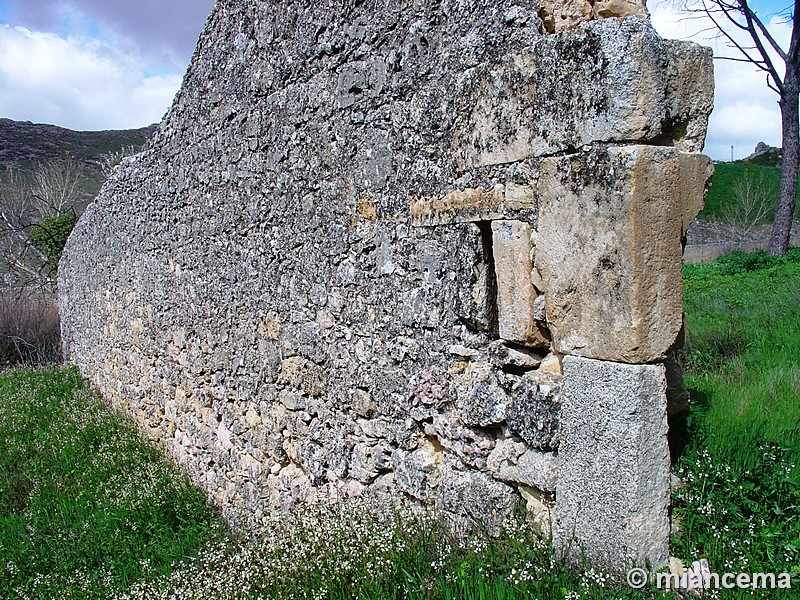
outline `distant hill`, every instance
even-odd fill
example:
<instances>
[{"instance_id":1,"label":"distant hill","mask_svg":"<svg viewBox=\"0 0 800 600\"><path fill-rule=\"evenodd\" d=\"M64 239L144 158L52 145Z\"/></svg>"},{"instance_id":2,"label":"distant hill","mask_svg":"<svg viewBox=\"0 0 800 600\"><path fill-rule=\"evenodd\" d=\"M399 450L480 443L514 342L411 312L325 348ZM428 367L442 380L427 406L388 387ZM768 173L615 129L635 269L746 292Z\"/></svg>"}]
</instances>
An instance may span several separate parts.
<instances>
[{"instance_id":1,"label":"distant hill","mask_svg":"<svg viewBox=\"0 0 800 600\"><path fill-rule=\"evenodd\" d=\"M735 163L740 164L761 166L770 167L780 167L782 156L782 148L769 146L763 142L758 142L754 149L753 153L746 158L735 161Z\"/></svg>"},{"instance_id":2,"label":"distant hill","mask_svg":"<svg viewBox=\"0 0 800 600\"><path fill-rule=\"evenodd\" d=\"M127 130L89 131L76 131L52 125L15 121L0 117L0 170L4 168L30 169L41 163L54 159L61 159L69 155L83 165L84 173L91 183L94 193L98 191L103 179L101 165L103 156L131 146L137 149L141 148L152 136L157 128L155 124L144 128Z\"/></svg>"}]
</instances>

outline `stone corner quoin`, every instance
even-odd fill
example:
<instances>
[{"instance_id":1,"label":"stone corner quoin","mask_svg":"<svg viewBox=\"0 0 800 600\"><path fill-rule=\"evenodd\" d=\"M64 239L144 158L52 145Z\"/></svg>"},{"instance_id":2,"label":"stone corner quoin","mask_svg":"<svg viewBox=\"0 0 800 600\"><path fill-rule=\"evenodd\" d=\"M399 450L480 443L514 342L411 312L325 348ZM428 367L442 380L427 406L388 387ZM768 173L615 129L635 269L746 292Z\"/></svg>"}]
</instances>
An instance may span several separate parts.
<instances>
[{"instance_id":1,"label":"stone corner quoin","mask_svg":"<svg viewBox=\"0 0 800 600\"><path fill-rule=\"evenodd\" d=\"M123 409L206 489L235 526L257 527L268 512L322 499L370 496L380 499L406 498L442 509L460 526L495 532L518 501L559 546L615 571L635 562L660 567L667 561L669 482L665 361L682 336L681 254L686 229L701 207L712 164L701 153L713 96L712 54L696 44L661 40L636 0L560 3L523 1L316 3L306 9L286 1L228 0L216 3L181 89L148 149L119 166L69 237L58 272L65 353L113 404Z\"/></svg>"}]
</instances>

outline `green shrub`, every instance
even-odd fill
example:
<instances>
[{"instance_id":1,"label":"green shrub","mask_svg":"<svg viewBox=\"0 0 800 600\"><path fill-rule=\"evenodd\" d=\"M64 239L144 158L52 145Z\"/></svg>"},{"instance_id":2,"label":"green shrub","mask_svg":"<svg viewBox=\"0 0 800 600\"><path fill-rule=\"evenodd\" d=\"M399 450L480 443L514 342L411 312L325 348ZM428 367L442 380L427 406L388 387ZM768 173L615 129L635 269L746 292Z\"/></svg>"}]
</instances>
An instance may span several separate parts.
<instances>
[{"instance_id":1,"label":"green shrub","mask_svg":"<svg viewBox=\"0 0 800 600\"><path fill-rule=\"evenodd\" d=\"M60 258L68 237L77 221L77 215L71 211L58 216L46 217L33 227L30 233L30 239L35 248L46 256L49 269L52 274L56 274Z\"/></svg>"},{"instance_id":2,"label":"green shrub","mask_svg":"<svg viewBox=\"0 0 800 600\"><path fill-rule=\"evenodd\" d=\"M790 248L786 256L774 256L767 254L764 250L747 253L739 251L732 252L717 259L717 263L722 267L722 271L728 275L733 275L762 270L777 266L783 264L800 262L800 248Z\"/></svg>"}]
</instances>

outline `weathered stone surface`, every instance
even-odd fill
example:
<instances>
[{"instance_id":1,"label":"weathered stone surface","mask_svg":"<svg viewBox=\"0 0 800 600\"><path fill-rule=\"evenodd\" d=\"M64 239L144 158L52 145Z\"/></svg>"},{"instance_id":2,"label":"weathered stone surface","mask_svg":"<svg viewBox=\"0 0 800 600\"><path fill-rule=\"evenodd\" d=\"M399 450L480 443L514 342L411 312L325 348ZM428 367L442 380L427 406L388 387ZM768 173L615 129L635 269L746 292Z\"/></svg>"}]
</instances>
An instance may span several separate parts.
<instances>
[{"instance_id":1,"label":"weathered stone surface","mask_svg":"<svg viewBox=\"0 0 800 600\"><path fill-rule=\"evenodd\" d=\"M632 363L660 360L674 343L682 325L681 237L698 206L696 198L703 196L710 171L710 160L701 155L684 155L674 149L645 146L630 146L596 149L544 161L539 185L541 208L536 241L536 263L545 281L546 310L554 348L561 353Z\"/></svg>"},{"instance_id":2,"label":"weathered stone surface","mask_svg":"<svg viewBox=\"0 0 800 600\"><path fill-rule=\"evenodd\" d=\"M525 502L526 510L532 521L532 525L539 530L545 538L551 538L552 534L552 527L554 519L554 503L551 495L534 488L521 484L517 488L522 498Z\"/></svg>"},{"instance_id":3,"label":"weathered stone surface","mask_svg":"<svg viewBox=\"0 0 800 600\"><path fill-rule=\"evenodd\" d=\"M548 332L534 317L534 304L538 294L531 281L531 272L533 268L531 257L531 224L519 221L497 220L492 222L493 252L497 285L498 327L500 337L506 340L535 347L548 345Z\"/></svg>"},{"instance_id":4,"label":"weathered stone surface","mask_svg":"<svg viewBox=\"0 0 800 600\"><path fill-rule=\"evenodd\" d=\"M477 529L493 536L500 534L500 526L513 508L515 498L512 488L496 480L484 473L468 470L462 470L463 465L449 459L444 465L442 472L442 507L461 521L462 526L468 529Z\"/></svg>"},{"instance_id":5,"label":"weathered stone surface","mask_svg":"<svg viewBox=\"0 0 800 600\"><path fill-rule=\"evenodd\" d=\"M414 498L421 500L430 500L434 498L442 477L442 466L443 453L431 447L424 447L411 452L406 452L402 450L395 450L392 459L396 481L399 488Z\"/></svg>"},{"instance_id":6,"label":"weathered stone surface","mask_svg":"<svg viewBox=\"0 0 800 600\"><path fill-rule=\"evenodd\" d=\"M392 465L392 449L390 445L384 442L380 441L376 443L359 443L354 446L352 457L350 461L350 476L362 483L366 484L371 482L375 479L382 473L390 470Z\"/></svg>"},{"instance_id":7,"label":"weathered stone surface","mask_svg":"<svg viewBox=\"0 0 800 600\"><path fill-rule=\"evenodd\" d=\"M500 440L487 459L487 467L492 475L504 481L524 484L530 487L552 492L556 490L558 459L555 453L528 449L524 443L509 440Z\"/></svg>"},{"instance_id":8,"label":"weathered stone surface","mask_svg":"<svg viewBox=\"0 0 800 600\"><path fill-rule=\"evenodd\" d=\"M593 15L598 18L609 18L613 17L622 18L630 16L635 16L644 18L649 16L645 3L640 0L596 0L593 5Z\"/></svg>"},{"instance_id":9,"label":"weathered stone surface","mask_svg":"<svg viewBox=\"0 0 800 600\"><path fill-rule=\"evenodd\" d=\"M504 340L498 340L489 345L489 354L493 365L498 368L523 369L535 369L541 365L543 357L543 351L522 347L510 345Z\"/></svg>"},{"instance_id":10,"label":"weathered stone surface","mask_svg":"<svg viewBox=\"0 0 800 600\"><path fill-rule=\"evenodd\" d=\"M714 73L706 52L693 52L694 46L664 46L645 20L632 17L622 20L604 19L581 25L577 30L542 38L528 52L510 55L501 62L476 71L474 75L483 84L476 87L470 102L473 107L467 120L458 123L457 148L461 169L504 164L581 147L594 142L652 142L682 144L687 134L693 142L686 147L697 152L695 131L704 131L707 121L708 82ZM673 95L683 94L690 89L698 90L701 99L693 102L682 96L673 100ZM675 75L675 80L668 78L665 68ZM547 67L553 64L562 65L557 71ZM504 102L497 104L496 97L504 97Z\"/></svg>"},{"instance_id":11,"label":"weathered stone surface","mask_svg":"<svg viewBox=\"0 0 800 600\"><path fill-rule=\"evenodd\" d=\"M542 516L548 512L552 482L555 444L566 442L558 417L563 354L588 352L632 361L658 359L678 313L680 237L698 204L707 163L676 151L700 149L709 106L709 55L693 46L664 43L642 18L592 20L548 36L539 0L299 3L278 0L229 0L217 2L180 91L149 148L120 165L70 235L59 268L64 351L113 403L130 414L148 435L162 442L235 524L257 526L263 514L319 499L374 493L439 506L456 518L493 532L520 494ZM627 14L626 2L611 0L582 7L580 18ZM539 321L554 333L553 347L531 348L530 324ZM601 515L614 524L626 520L631 505L615 499ZM607 525L599 518L586 539L596 539ZM597 384L617 372L612 364L595 379ZM565 503L574 496L575 482L568 479ZM611 268L592 282L594 265ZM516 221L503 239L504 226L497 220Z\"/></svg>"},{"instance_id":12,"label":"weathered stone surface","mask_svg":"<svg viewBox=\"0 0 800 600\"><path fill-rule=\"evenodd\" d=\"M690 403L690 394L685 386L682 368L671 352L664 360L665 372L667 386L666 390L667 402L668 417L679 414L688 410Z\"/></svg>"},{"instance_id":13,"label":"weathered stone surface","mask_svg":"<svg viewBox=\"0 0 800 600\"><path fill-rule=\"evenodd\" d=\"M409 212L412 224L417 225L433 225L485 221L504 218L504 215L525 215L536 208L533 188L527 185L520 185L509 182L507 185L497 184L490 190L486 191L481 187L476 189L452 190L440 198L414 198L410 201Z\"/></svg>"},{"instance_id":14,"label":"weathered stone surface","mask_svg":"<svg viewBox=\"0 0 800 600\"><path fill-rule=\"evenodd\" d=\"M559 32L571 30L582 23L598 18L638 16L636 17L647 17L648 13L643 3L637 0L545 0L541 14L546 29L551 32Z\"/></svg>"},{"instance_id":15,"label":"weathered stone surface","mask_svg":"<svg viewBox=\"0 0 800 600\"><path fill-rule=\"evenodd\" d=\"M492 433L466 426L459 418L452 414L439 414L432 417L432 423L423 423L423 430L429 440L436 440L437 444L457 457L464 465L481 470L486 467L487 458L496 445L497 439Z\"/></svg>"},{"instance_id":16,"label":"weathered stone surface","mask_svg":"<svg viewBox=\"0 0 800 600\"><path fill-rule=\"evenodd\" d=\"M479 225L471 224L468 226L468 235L463 236L454 249L457 268L455 275L457 287L455 294L454 308L455 314L472 328L484 332L490 332L496 325L496 282L492 275L491 263L493 259L492 254L490 229L484 226L483 232Z\"/></svg>"},{"instance_id":17,"label":"weathered stone surface","mask_svg":"<svg viewBox=\"0 0 800 600\"><path fill-rule=\"evenodd\" d=\"M479 426L483 427L501 423L506 419L506 409L509 398L498 381L494 371L489 363L476 363L467 367L464 372L455 376L456 402L459 417L463 423L469 426Z\"/></svg>"},{"instance_id":18,"label":"weathered stone surface","mask_svg":"<svg viewBox=\"0 0 800 600\"><path fill-rule=\"evenodd\" d=\"M542 11L542 18L544 25L548 32L561 32L588 21L592 19L592 6L590 0L555 0L553 1L544 1Z\"/></svg>"},{"instance_id":19,"label":"weathered stone surface","mask_svg":"<svg viewBox=\"0 0 800 600\"><path fill-rule=\"evenodd\" d=\"M538 372L533 372L522 376L509 392L509 400L505 410L505 419L509 429L518 435L532 448L543 449L553 449L558 447L560 438L559 417L561 402L561 378L556 375Z\"/></svg>"},{"instance_id":20,"label":"weathered stone surface","mask_svg":"<svg viewBox=\"0 0 800 600\"><path fill-rule=\"evenodd\" d=\"M713 58L711 49L688 42L675 40L665 40L665 47L670 57L667 68L667 108L666 121L663 127L667 137L676 140L675 145L682 152L697 153L703 150L708 118L713 107L714 93ZM693 196L686 200L696 200ZM702 204L697 209L697 213L702 208Z\"/></svg>"},{"instance_id":21,"label":"weathered stone surface","mask_svg":"<svg viewBox=\"0 0 800 600\"><path fill-rule=\"evenodd\" d=\"M540 372L553 374L554 375L563 375L563 370L562 365L563 355L553 352L551 352L543 358L539 368Z\"/></svg>"},{"instance_id":22,"label":"weathered stone surface","mask_svg":"<svg viewBox=\"0 0 800 600\"><path fill-rule=\"evenodd\" d=\"M610 572L624 572L632 562L643 566L647 560L656 569L666 565L668 558L670 467L667 439L666 390L664 365L631 365L567 356L564 360L564 385L561 412L561 434L554 543L576 558L582 551L592 563L601 565Z\"/></svg>"}]
</instances>

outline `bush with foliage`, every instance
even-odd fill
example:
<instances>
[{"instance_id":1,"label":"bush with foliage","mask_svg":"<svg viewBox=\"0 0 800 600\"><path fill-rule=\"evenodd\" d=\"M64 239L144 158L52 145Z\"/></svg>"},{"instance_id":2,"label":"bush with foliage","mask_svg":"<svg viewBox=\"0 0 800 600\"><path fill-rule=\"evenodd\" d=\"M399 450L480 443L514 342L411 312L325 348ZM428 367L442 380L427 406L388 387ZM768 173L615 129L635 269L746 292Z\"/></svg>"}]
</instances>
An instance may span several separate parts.
<instances>
[{"instance_id":1,"label":"bush with foliage","mask_svg":"<svg viewBox=\"0 0 800 600\"><path fill-rule=\"evenodd\" d=\"M56 276L59 261L68 237L77 221L77 217L73 209L63 214L56 216L45 217L31 229L30 238L33 246L47 258L47 264L52 276Z\"/></svg>"}]
</instances>

